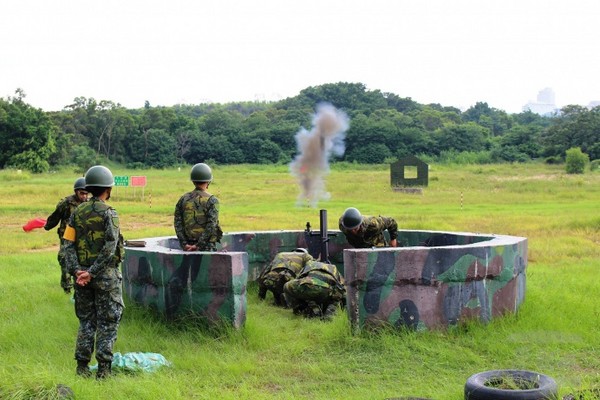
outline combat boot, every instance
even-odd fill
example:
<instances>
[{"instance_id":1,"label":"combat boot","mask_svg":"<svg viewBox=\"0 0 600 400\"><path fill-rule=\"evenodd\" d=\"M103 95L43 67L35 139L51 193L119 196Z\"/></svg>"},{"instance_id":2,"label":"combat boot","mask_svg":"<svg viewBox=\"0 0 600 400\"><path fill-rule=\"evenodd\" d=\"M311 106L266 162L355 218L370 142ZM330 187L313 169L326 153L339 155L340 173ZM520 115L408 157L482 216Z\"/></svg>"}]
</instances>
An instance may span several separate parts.
<instances>
[{"instance_id":1,"label":"combat boot","mask_svg":"<svg viewBox=\"0 0 600 400\"><path fill-rule=\"evenodd\" d=\"M276 298L278 298L278 302L276 302L277 305L284 308L289 308L289 307L284 295L282 294L278 294L277 293Z\"/></svg>"},{"instance_id":2,"label":"combat boot","mask_svg":"<svg viewBox=\"0 0 600 400\"><path fill-rule=\"evenodd\" d=\"M313 302L310 302L305 309L304 312L305 317L310 318L318 318L322 317L322 312L320 306Z\"/></svg>"},{"instance_id":3,"label":"combat boot","mask_svg":"<svg viewBox=\"0 0 600 400\"><path fill-rule=\"evenodd\" d=\"M83 377L90 377L92 374L88 366L88 361L78 360L77 363L76 374Z\"/></svg>"},{"instance_id":4,"label":"combat boot","mask_svg":"<svg viewBox=\"0 0 600 400\"><path fill-rule=\"evenodd\" d=\"M331 320L335 314L337 310L336 304L332 303L328 305L323 315L322 319L325 320Z\"/></svg>"},{"instance_id":5,"label":"combat boot","mask_svg":"<svg viewBox=\"0 0 600 400\"><path fill-rule=\"evenodd\" d=\"M96 378L98 380L102 380L107 378L110 377L111 373L111 362L102 361L104 362L99 362L98 367Z\"/></svg>"}]
</instances>

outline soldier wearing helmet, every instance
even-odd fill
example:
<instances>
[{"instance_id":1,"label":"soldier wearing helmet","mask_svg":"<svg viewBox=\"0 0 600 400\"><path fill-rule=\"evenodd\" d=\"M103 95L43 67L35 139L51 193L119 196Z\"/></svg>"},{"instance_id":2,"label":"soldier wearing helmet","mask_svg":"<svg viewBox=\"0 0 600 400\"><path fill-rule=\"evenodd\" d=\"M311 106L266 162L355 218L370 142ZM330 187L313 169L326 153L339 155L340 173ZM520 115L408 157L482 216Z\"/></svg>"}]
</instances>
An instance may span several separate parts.
<instances>
[{"instance_id":1,"label":"soldier wearing helmet","mask_svg":"<svg viewBox=\"0 0 600 400\"><path fill-rule=\"evenodd\" d=\"M349 244L356 248L385 247L397 247L397 232L398 228L396 222L392 217L378 216L379 217L361 215L360 211L354 207L350 207L345 210L339 220L339 229L346 237ZM389 235L390 240L387 244L384 234L385 229Z\"/></svg>"},{"instance_id":2,"label":"soldier wearing helmet","mask_svg":"<svg viewBox=\"0 0 600 400\"><path fill-rule=\"evenodd\" d=\"M176 204L174 215L174 226L181 248L185 251L217 251L216 243L221 241L222 232L219 222L219 203L218 199L207 191L208 188L213 179L212 169L206 163L198 163L191 168L190 179L195 186L194 190L183 195Z\"/></svg>"},{"instance_id":3,"label":"soldier wearing helmet","mask_svg":"<svg viewBox=\"0 0 600 400\"><path fill-rule=\"evenodd\" d=\"M76 374L87 377L91 375L88 366L95 348L96 353L95 357L98 362L97 379L103 379L110 376L113 356L113 346L117 338L117 333L124 307L122 296L122 278L120 266L124 254L123 239L120 233L119 219L115 210L105 202L110 198L114 180L111 170L99 164L90 168L85 175L85 187L92 195L91 199L77 208L73 213L63 235L65 242L65 259L69 272L75 279L75 311L79 321L79 327L76 343L75 358L77 362Z\"/></svg>"},{"instance_id":4,"label":"soldier wearing helmet","mask_svg":"<svg viewBox=\"0 0 600 400\"><path fill-rule=\"evenodd\" d=\"M307 262L296 278L289 281L283 287L285 299L287 303L293 310L294 314L302 315L308 318L314 318L331 319L339 307L345 306L345 299L346 291L344 278L338 271L335 265L313 260Z\"/></svg>"},{"instance_id":5,"label":"soldier wearing helmet","mask_svg":"<svg viewBox=\"0 0 600 400\"><path fill-rule=\"evenodd\" d=\"M88 193L85 187L85 177L80 177L73 184L74 193L60 200L56 206L55 210L46 220L44 228L47 232L58 225L57 231L60 245L57 258L61 269L61 273L60 284L65 293L70 293L74 285L64 262L63 241L63 235L68 222L73 211L82 203L87 201Z\"/></svg>"},{"instance_id":6,"label":"soldier wearing helmet","mask_svg":"<svg viewBox=\"0 0 600 400\"><path fill-rule=\"evenodd\" d=\"M274 258L262 271L257 280L259 287L258 297L263 301L266 297L267 291L271 291L273 295L275 304L281 306L286 307L287 305L283 295L283 287L285 283L297 277L300 272L307 262L314 259L305 248L298 248L291 252L280 252Z\"/></svg>"}]
</instances>

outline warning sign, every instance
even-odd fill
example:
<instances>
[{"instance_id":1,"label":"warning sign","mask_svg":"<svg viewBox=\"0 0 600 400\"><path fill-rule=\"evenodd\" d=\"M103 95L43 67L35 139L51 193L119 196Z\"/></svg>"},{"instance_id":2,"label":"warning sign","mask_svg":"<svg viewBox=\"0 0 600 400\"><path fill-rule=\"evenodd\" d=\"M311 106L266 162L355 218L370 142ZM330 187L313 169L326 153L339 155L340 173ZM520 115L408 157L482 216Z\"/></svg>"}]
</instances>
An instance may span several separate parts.
<instances>
[{"instance_id":1,"label":"warning sign","mask_svg":"<svg viewBox=\"0 0 600 400\"><path fill-rule=\"evenodd\" d=\"M131 186L136 187L145 187L146 185L146 176L131 176Z\"/></svg>"}]
</instances>

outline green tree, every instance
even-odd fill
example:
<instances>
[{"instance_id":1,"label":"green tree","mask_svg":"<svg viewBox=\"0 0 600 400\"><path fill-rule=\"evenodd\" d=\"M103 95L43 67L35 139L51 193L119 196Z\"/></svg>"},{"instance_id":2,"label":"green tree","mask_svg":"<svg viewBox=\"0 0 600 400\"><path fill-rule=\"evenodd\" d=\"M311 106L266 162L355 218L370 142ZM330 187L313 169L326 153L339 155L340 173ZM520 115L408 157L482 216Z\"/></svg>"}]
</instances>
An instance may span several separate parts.
<instances>
[{"instance_id":1,"label":"green tree","mask_svg":"<svg viewBox=\"0 0 600 400\"><path fill-rule=\"evenodd\" d=\"M136 136L130 136L127 145L128 158L129 162L140 163L146 166L158 168L164 168L170 166L175 165L177 161L176 156L176 140L166 131L162 129L156 129L152 128Z\"/></svg>"},{"instance_id":2,"label":"green tree","mask_svg":"<svg viewBox=\"0 0 600 400\"><path fill-rule=\"evenodd\" d=\"M244 117L239 112L233 111L215 110L203 116L199 120L199 127L201 131L208 133L210 137L217 136L224 136L228 138L233 138L242 132L242 124Z\"/></svg>"},{"instance_id":3,"label":"green tree","mask_svg":"<svg viewBox=\"0 0 600 400\"><path fill-rule=\"evenodd\" d=\"M20 89L16 89L16 97L9 97L8 100L0 99L0 143L2 143L2 150L0 154L0 165L4 167L9 166L29 170L35 173L48 171L50 158L56 150L55 143L57 128L51 119L40 109L33 108L23 100L27 95Z\"/></svg>"},{"instance_id":4,"label":"green tree","mask_svg":"<svg viewBox=\"0 0 600 400\"><path fill-rule=\"evenodd\" d=\"M121 105L108 101L103 100L98 105L97 111L94 118L97 135L97 154L110 159L123 161L124 149L125 142L135 130L135 125L132 116Z\"/></svg>"},{"instance_id":5,"label":"green tree","mask_svg":"<svg viewBox=\"0 0 600 400\"><path fill-rule=\"evenodd\" d=\"M476 104L465 111L462 115L465 122L474 122L484 127L489 129L493 136L499 136L512 127L513 121L511 117L504 111L491 107L485 102L477 102Z\"/></svg>"},{"instance_id":6,"label":"green tree","mask_svg":"<svg viewBox=\"0 0 600 400\"><path fill-rule=\"evenodd\" d=\"M489 129L483 127L473 122L457 125L449 125L445 126L436 132L434 137L436 144L436 149L438 152L451 150L456 152L471 151L475 152L484 150L488 146L490 133Z\"/></svg>"},{"instance_id":7,"label":"green tree","mask_svg":"<svg viewBox=\"0 0 600 400\"><path fill-rule=\"evenodd\" d=\"M210 155L210 158L214 159L218 162L225 164L237 164L246 162L245 156L238 144L233 144L225 135L218 135L210 138L208 142L208 151Z\"/></svg>"},{"instance_id":8,"label":"green tree","mask_svg":"<svg viewBox=\"0 0 600 400\"><path fill-rule=\"evenodd\" d=\"M442 112L433 109L429 107L425 107L422 111L417 114L417 118L421 126L426 130L432 132L436 130L441 128L444 124L444 117Z\"/></svg>"},{"instance_id":9,"label":"green tree","mask_svg":"<svg viewBox=\"0 0 600 400\"><path fill-rule=\"evenodd\" d=\"M499 138L499 143L501 147L513 147L517 153L525 154L529 158L536 158L540 156L542 151L542 147L540 143L540 137L542 128L536 125L530 126L515 125ZM506 160L510 162L515 160Z\"/></svg>"},{"instance_id":10,"label":"green tree","mask_svg":"<svg viewBox=\"0 0 600 400\"><path fill-rule=\"evenodd\" d=\"M392 154L388 148L384 144L378 143L369 143L363 148L355 148L351 150L347 157L348 161L367 164L377 164L382 163L388 158L392 156Z\"/></svg>"},{"instance_id":11,"label":"green tree","mask_svg":"<svg viewBox=\"0 0 600 400\"><path fill-rule=\"evenodd\" d=\"M212 154L211 143L211 137L205 132L200 131L192 132L190 139L189 148L183 157L185 162L189 164L194 164L205 161L210 158L217 160L215 161L223 162ZM223 139L227 140L226 138Z\"/></svg>"},{"instance_id":12,"label":"green tree","mask_svg":"<svg viewBox=\"0 0 600 400\"><path fill-rule=\"evenodd\" d=\"M587 154L583 153L579 147L574 147L566 151L566 172L569 174L584 174L586 164L589 162L589 158Z\"/></svg>"},{"instance_id":13,"label":"green tree","mask_svg":"<svg viewBox=\"0 0 600 400\"><path fill-rule=\"evenodd\" d=\"M414 101L410 97L404 98L398 96L398 95L391 93L383 93L383 96L387 103L387 106L392 108L400 112L405 113L418 112L423 106Z\"/></svg>"},{"instance_id":14,"label":"green tree","mask_svg":"<svg viewBox=\"0 0 600 400\"><path fill-rule=\"evenodd\" d=\"M544 146L544 154L548 156L555 156L565 154L566 150L579 146L584 153L590 153L593 159L600 156L597 152L597 144L600 143L600 106L589 110L585 107L574 105L563 107L557 117L552 120L552 124L544 133L542 139Z\"/></svg>"},{"instance_id":15,"label":"green tree","mask_svg":"<svg viewBox=\"0 0 600 400\"><path fill-rule=\"evenodd\" d=\"M245 156L244 162L255 164L264 164L281 162L290 160L290 157L286 158L278 145L271 141L271 140L259 138L249 134L245 134L241 136L239 146Z\"/></svg>"},{"instance_id":16,"label":"green tree","mask_svg":"<svg viewBox=\"0 0 600 400\"><path fill-rule=\"evenodd\" d=\"M280 104L285 108L309 108L313 109L318 104L322 102L326 102L351 114L358 113L369 114L375 110L387 107L387 101L383 94L378 90L372 91L367 91L365 85L361 83L338 82L303 89L295 98L283 100Z\"/></svg>"},{"instance_id":17,"label":"green tree","mask_svg":"<svg viewBox=\"0 0 600 400\"><path fill-rule=\"evenodd\" d=\"M83 174L92 166L101 163L95 152L87 146L81 145L75 145L70 148L68 157L70 165L75 165L77 168L79 173Z\"/></svg>"}]
</instances>

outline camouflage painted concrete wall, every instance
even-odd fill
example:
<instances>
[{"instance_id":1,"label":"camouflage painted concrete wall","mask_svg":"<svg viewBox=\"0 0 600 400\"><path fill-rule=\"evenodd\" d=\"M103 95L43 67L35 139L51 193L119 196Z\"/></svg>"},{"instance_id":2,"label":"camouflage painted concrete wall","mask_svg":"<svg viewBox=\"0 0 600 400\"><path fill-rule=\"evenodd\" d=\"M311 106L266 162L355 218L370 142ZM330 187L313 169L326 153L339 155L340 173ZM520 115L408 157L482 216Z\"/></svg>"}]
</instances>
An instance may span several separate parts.
<instances>
[{"instance_id":1,"label":"camouflage painted concrete wall","mask_svg":"<svg viewBox=\"0 0 600 400\"><path fill-rule=\"evenodd\" d=\"M246 318L246 288L248 276L248 261L247 254L242 252L213 253L205 252L184 253L175 238L151 238L139 240L147 242L145 247L126 247L123 265L124 293L130 300L155 310L170 319L191 313L204 317L211 323L224 321L236 328L243 326Z\"/></svg>"},{"instance_id":2,"label":"camouflage painted concrete wall","mask_svg":"<svg viewBox=\"0 0 600 400\"><path fill-rule=\"evenodd\" d=\"M464 233L413 231L402 231L399 236L399 242L412 247L377 249L348 249L344 251L344 264L347 289L347 311L354 330L386 325L416 329L427 329L453 325L472 318L485 321L508 312L515 312L524 299L525 291L525 272L527 264L527 238L518 237Z\"/></svg>"},{"instance_id":3,"label":"camouflage painted concrete wall","mask_svg":"<svg viewBox=\"0 0 600 400\"><path fill-rule=\"evenodd\" d=\"M448 232L399 230L398 235L399 248L375 249L353 249L339 231L328 231L329 257L346 279L348 313L352 327L358 329L385 324L421 329L453 325L474 317L487 322L494 316L516 311L524 299L527 258L527 239L519 237ZM145 248L127 247L123 268L125 294L137 303L153 308L171 318L180 313L191 311L207 316L210 320L224 319L236 327L243 326L246 316L246 285L248 280L255 280L262 269L278 252L291 251L298 247L308 248L313 257L318 258L320 249L320 235L312 236L302 231L280 231L233 232L224 234L217 253L199 252L183 253L175 237L143 239L147 244Z\"/></svg>"},{"instance_id":4,"label":"camouflage painted concrete wall","mask_svg":"<svg viewBox=\"0 0 600 400\"><path fill-rule=\"evenodd\" d=\"M320 251L319 242L320 236L312 236L308 240L304 231L281 230L275 231L233 232L225 233L218 248L219 250L248 252L249 274L249 280L255 280L264 266L270 262L278 252L288 252L293 250L298 247L307 248L313 257L318 258ZM338 231L328 231L329 245L329 258L331 263L336 264L341 273L343 273L343 250L351 247L347 242L343 234Z\"/></svg>"}]
</instances>

